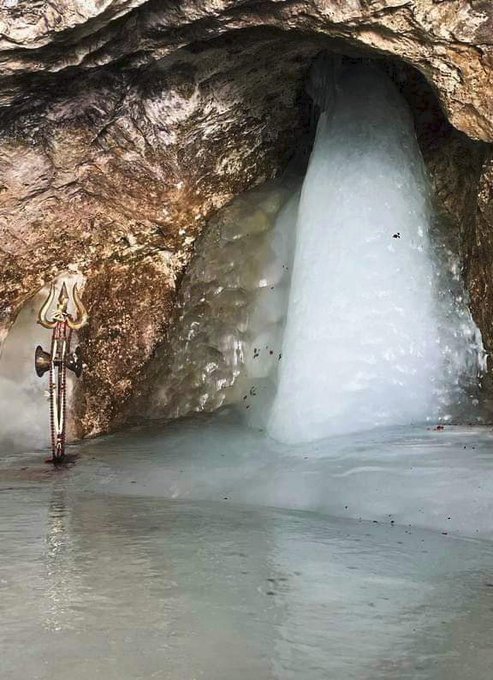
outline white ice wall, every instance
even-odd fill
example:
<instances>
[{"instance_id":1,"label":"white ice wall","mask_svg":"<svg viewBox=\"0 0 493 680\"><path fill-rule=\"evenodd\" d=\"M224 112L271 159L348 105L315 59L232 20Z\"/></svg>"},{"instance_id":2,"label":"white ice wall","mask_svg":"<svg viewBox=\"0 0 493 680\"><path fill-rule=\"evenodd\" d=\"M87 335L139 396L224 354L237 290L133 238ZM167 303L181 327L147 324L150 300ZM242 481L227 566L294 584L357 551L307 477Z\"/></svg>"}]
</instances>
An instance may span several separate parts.
<instances>
[{"instance_id":1,"label":"white ice wall","mask_svg":"<svg viewBox=\"0 0 493 680\"><path fill-rule=\"evenodd\" d=\"M298 442L386 425L409 424L448 416L464 379L474 381L479 367L480 338L463 297L459 300L448 290L439 289L448 279L442 275L430 244L429 231L432 218L424 167L408 109L388 77L372 67L353 66L340 74L330 115L321 114L316 141L301 194L296 233L296 248L278 388L268 426L270 435L283 441Z\"/></svg>"}]
</instances>

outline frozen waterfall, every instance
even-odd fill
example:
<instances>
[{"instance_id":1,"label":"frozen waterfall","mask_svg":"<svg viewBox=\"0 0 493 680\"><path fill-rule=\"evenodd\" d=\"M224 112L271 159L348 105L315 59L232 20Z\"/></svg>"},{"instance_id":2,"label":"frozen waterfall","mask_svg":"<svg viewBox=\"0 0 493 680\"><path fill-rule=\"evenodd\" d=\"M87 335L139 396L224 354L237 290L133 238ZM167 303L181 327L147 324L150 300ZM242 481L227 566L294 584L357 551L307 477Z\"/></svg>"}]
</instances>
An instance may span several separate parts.
<instances>
[{"instance_id":1,"label":"frozen waterfall","mask_svg":"<svg viewBox=\"0 0 493 680\"><path fill-rule=\"evenodd\" d=\"M388 78L374 67L352 66L341 73L335 86L324 73L319 79L318 101L327 108L319 118L316 140L302 190L297 219L296 244L286 324L276 393L268 425L269 434L280 441L299 442L386 425L410 424L448 416L452 405L459 402L465 385L476 381L482 354L480 334L474 324L463 295L453 296L454 274L444 276L445 256L435 256L429 235L433 217L423 163L408 108Z\"/></svg>"},{"instance_id":2,"label":"frozen waterfall","mask_svg":"<svg viewBox=\"0 0 493 680\"><path fill-rule=\"evenodd\" d=\"M329 60L319 61L308 89L322 111L306 178L290 175L241 195L216 215L200 239L180 291L179 313L157 365L154 390L142 413L173 418L235 404L253 427L264 429L277 440L294 443L383 426L480 421L482 413L477 398L484 354L481 336L471 316L462 279L457 233L441 222L434 213L423 161L415 136L411 112L389 78L376 67L348 64L332 79Z\"/></svg>"}]
</instances>

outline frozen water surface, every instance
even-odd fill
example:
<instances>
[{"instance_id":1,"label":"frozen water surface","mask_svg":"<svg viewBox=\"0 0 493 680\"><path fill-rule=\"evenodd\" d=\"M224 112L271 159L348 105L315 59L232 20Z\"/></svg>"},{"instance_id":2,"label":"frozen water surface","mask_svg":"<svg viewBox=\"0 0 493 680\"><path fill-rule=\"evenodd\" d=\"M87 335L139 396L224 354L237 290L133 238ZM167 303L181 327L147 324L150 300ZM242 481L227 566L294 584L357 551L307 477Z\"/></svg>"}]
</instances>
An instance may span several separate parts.
<instances>
[{"instance_id":1,"label":"frozen water surface","mask_svg":"<svg viewBox=\"0 0 493 680\"><path fill-rule=\"evenodd\" d=\"M493 612L492 475L492 431L486 428L403 429L344 436L297 447L285 447L242 425L236 413L226 412L217 416L176 422L163 431L141 429L71 448L79 455L74 465L57 471L41 464L42 453L3 458L1 473L0 520L2 526L0 663L2 680L119 679L149 678L231 680L355 678L359 679L491 679Z\"/></svg>"}]
</instances>

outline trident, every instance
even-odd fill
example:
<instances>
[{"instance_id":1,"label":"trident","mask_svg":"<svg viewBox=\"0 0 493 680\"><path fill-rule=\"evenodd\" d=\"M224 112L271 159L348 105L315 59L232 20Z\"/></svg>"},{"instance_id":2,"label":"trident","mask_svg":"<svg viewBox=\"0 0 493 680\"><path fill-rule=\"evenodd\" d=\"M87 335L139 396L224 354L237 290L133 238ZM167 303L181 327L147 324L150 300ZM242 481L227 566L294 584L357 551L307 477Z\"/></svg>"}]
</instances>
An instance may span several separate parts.
<instances>
[{"instance_id":1,"label":"trident","mask_svg":"<svg viewBox=\"0 0 493 680\"><path fill-rule=\"evenodd\" d=\"M88 323L88 314L80 298L76 283L72 289L72 300L77 311L75 319L68 311L68 306L70 299L65 281L63 282L58 299L56 310L51 319L48 319L48 313L54 301L56 292L55 285L51 284L49 295L39 311L37 323L47 329L52 330L51 352L45 352L39 344L35 352L35 371L40 378L49 370L49 387L50 417L52 452L52 461L55 465L63 460L65 453L66 410L66 368L70 370L79 378L83 367L79 346L72 352L70 347L72 332L79 330Z\"/></svg>"}]
</instances>

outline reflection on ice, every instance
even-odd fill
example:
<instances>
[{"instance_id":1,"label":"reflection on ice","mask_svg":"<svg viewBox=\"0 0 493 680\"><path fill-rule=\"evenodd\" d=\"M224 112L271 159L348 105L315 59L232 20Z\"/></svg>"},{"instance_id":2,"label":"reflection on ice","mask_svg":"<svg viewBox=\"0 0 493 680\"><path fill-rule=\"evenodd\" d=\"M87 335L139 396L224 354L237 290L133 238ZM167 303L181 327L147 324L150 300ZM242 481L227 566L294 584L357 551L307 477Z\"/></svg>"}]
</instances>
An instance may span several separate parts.
<instances>
[{"instance_id":1,"label":"reflection on ice","mask_svg":"<svg viewBox=\"0 0 493 680\"><path fill-rule=\"evenodd\" d=\"M245 426L233 412L222 412L217 416L176 422L164 430L138 430L73 447L81 453L75 466L41 475L33 454L3 459L0 475L0 521L2 528L2 560L0 564L2 680L79 680L135 680L201 678L212 680L313 680L352 678L359 680L490 680L492 663L493 588L492 583L491 502L492 432L486 429L390 430L335 438L300 447L286 447Z\"/></svg>"},{"instance_id":2,"label":"reflection on ice","mask_svg":"<svg viewBox=\"0 0 493 680\"><path fill-rule=\"evenodd\" d=\"M2 679L105 680L205 678L209 680L321 680L326 678L460 680L466 677L487 680L493 660L490 637L493 614L493 588L489 587L493 549L488 542L458 539L403 527L345 520L330 520L321 514L239 507L231 504L181 502L124 495L105 495L87 490L77 475L41 488L22 485L0 496L0 516L5 528L1 569L2 597Z\"/></svg>"}]
</instances>

